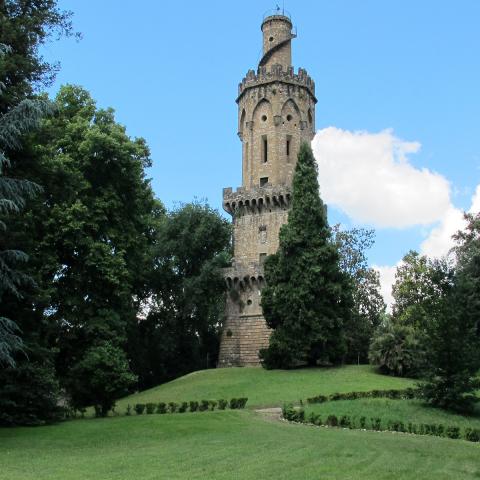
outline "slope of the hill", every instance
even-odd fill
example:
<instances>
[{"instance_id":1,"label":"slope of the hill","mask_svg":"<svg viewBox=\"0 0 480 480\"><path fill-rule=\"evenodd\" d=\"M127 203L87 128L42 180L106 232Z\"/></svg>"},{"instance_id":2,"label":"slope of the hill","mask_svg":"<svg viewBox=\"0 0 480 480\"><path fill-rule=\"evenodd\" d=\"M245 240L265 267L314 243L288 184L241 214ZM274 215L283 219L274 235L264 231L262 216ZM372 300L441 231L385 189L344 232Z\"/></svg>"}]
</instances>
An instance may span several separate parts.
<instances>
[{"instance_id":1,"label":"slope of the hill","mask_svg":"<svg viewBox=\"0 0 480 480\"><path fill-rule=\"evenodd\" d=\"M331 368L316 368L292 370L266 370L262 368L233 368L204 370L195 372L159 386L124 398L117 402L117 411L121 413L128 404L155 402L177 402L206 399L217 400L222 398L229 399L236 397L249 397L248 406L278 406L285 402L297 402L302 399L320 394L329 394L337 392L366 391L377 389L401 389L414 386L414 381L407 379L386 376L378 374L373 367L366 365Z\"/></svg>"}]
</instances>

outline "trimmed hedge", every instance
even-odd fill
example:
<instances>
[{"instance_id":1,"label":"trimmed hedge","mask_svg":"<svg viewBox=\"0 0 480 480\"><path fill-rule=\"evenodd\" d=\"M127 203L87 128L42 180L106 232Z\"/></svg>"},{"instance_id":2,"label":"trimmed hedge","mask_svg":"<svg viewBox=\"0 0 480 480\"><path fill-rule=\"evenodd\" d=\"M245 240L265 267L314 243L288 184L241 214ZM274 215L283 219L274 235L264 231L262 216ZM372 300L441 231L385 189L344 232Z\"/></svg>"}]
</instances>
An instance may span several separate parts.
<instances>
[{"instance_id":1,"label":"trimmed hedge","mask_svg":"<svg viewBox=\"0 0 480 480\"><path fill-rule=\"evenodd\" d=\"M309 404L324 403L330 401L347 400L351 400L369 398L378 398L401 399L411 399L420 397L420 392L418 389L410 388L398 390L393 389L389 390L376 390L360 392L334 393L328 396L322 395L314 396L316 397L307 398L307 403Z\"/></svg>"},{"instance_id":2,"label":"trimmed hedge","mask_svg":"<svg viewBox=\"0 0 480 480\"><path fill-rule=\"evenodd\" d=\"M220 410L225 410L226 408L235 409L244 409L248 401L248 398L241 397L243 398L233 398L229 401L224 399L214 400L207 400L184 402L178 403L172 402L166 403L164 402L143 404L139 403L134 405L133 410L139 415L143 414L146 409L146 414L151 414L155 413L159 414L192 412L213 411L216 407ZM126 409L125 415L131 415L132 408L129 404Z\"/></svg>"},{"instance_id":3,"label":"trimmed hedge","mask_svg":"<svg viewBox=\"0 0 480 480\"><path fill-rule=\"evenodd\" d=\"M387 431L408 433L420 435L426 435L456 439L461 439L473 442L480 442L480 429L476 429L467 427L462 431L458 426L449 426L441 424L405 424L401 421L394 421L390 420L386 422L377 417L368 419L364 417L357 418L344 415L340 418L335 415L329 415L325 419L313 412L306 419L303 408L295 408L291 404L282 406L282 415L285 420L293 422L313 424L319 426L338 427L352 429L359 429L377 431Z\"/></svg>"}]
</instances>

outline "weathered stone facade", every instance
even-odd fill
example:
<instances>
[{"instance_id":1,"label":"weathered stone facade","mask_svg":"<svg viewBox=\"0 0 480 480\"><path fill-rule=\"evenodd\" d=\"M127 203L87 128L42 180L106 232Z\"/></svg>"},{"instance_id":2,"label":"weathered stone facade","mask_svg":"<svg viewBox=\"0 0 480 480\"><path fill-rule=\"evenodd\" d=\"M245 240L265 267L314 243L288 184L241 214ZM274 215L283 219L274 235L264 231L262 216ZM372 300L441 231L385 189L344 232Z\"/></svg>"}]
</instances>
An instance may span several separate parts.
<instances>
[{"instance_id":1,"label":"weathered stone facade","mask_svg":"<svg viewBox=\"0 0 480 480\"><path fill-rule=\"evenodd\" d=\"M259 365L258 350L268 345L269 333L260 307L261 291L264 284L263 263L265 257L278 249L280 227L287 221L290 202L290 188L298 151L302 141L311 142L315 129L315 86L312 80L302 68L295 73L291 63L292 22L286 15L270 15L262 21L263 43L263 55L256 73L251 69L240 84L237 101L238 107L238 134L242 144L242 186L235 191L225 187L223 194L223 205L225 210L232 215L234 230L234 260L231 268L225 270L225 276L229 290L227 297L226 318L220 349L219 366L236 366Z\"/></svg>"}]
</instances>

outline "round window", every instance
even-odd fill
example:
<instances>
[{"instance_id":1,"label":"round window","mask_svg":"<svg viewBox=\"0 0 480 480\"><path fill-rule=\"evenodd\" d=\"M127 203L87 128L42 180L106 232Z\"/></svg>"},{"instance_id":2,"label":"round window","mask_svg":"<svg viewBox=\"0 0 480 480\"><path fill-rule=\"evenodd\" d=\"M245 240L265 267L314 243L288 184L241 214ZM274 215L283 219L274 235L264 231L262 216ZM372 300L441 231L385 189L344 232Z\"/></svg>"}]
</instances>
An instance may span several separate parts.
<instances>
[{"instance_id":1,"label":"round window","mask_svg":"<svg viewBox=\"0 0 480 480\"><path fill-rule=\"evenodd\" d=\"M261 117L262 121L266 121L267 120L267 116L265 115L264 115Z\"/></svg>"},{"instance_id":2,"label":"round window","mask_svg":"<svg viewBox=\"0 0 480 480\"><path fill-rule=\"evenodd\" d=\"M287 121L291 121L293 117L291 116L293 115L288 114L286 118L287 118Z\"/></svg>"},{"instance_id":3,"label":"round window","mask_svg":"<svg viewBox=\"0 0 480 480\"><path fill-rule=\"evenodd\" d=\"M275 37L270 36L272 37L269 37L269 42L273 42L274 38Z\"/></svg>"},{"instance_id":4,"label":"round window","mask_svg":"<svg viewBox=\"0 0 480 480\"><path fill-rule=\"evenodd\" d=\"M247 305L251 305L252 304L252 300L250 299L247 300Z\"/></svg>"}]
</instances>

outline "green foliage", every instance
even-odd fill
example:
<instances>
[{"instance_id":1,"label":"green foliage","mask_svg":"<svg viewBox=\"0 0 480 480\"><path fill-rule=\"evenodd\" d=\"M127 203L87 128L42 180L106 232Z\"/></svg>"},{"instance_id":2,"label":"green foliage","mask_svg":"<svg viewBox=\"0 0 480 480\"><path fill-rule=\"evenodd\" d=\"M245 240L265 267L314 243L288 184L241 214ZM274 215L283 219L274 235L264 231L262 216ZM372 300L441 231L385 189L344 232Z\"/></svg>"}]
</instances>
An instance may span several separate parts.
<instances>
[{"instance_id":1,"label":"green foliage","mask_svg":"<svg viewBox=\"0 0 480 480\"><path fill-rule=\"evenodd\" d=\"M219 401L218 399L218 406L219 410L225 410L228 405L228 401L224 399L220 399Z\"/></svg>"},{"instance_id":2,"label":"green foliage","mask_svg":"<svg viewBox=\"0 0 480 480\"><path fill-rule=\"evenodd\" d=\"M395 302L393 306L393 318L396 323L412 327L420 334L424 333L431 317L440 307L443 298L447 293L452 283L453 271L446 260L431 260L411 250L403 258L401 263L397 268L395 276L395 282L392 288L392 292Z\"/></svg>"},{"instance_id":3,"label":"green foliage","mask_svg":"<svg viewBox=\"0 0 480 480\"><path fill-rule=\"evenodd\" d=\"M209 401L207 400L201 400L198 410L200 411L204 411L208 410L209 405Z\"/></svg>"},{"instance_id":4,"label":"green foliage","mask_svg":"<svg viewBox=\"0 0 480 480\"><path fill-rule=\"evenodd\" d=\"M407 376L414 377L418 375L424 365L424 347L420 333L411 326L395 323L390 318L386 317L384 324L379 327L375 333L369 351L369 359L371 364L378 366L383 373L399 376Z\"/></svg>"},{"instance_id":5,"label":"green foliage","mask_svg":"<svg viewBox=\"0 0 480 480\"><path fill-rule=\"evenodd\" d=\"M146 413L149 414L154 414L156 408L156 404L151 402L150 402L146 404Z\"/></svg>"},{"instance_id":6,"label":"green foliage","mask_svg":"<svg viewBox=\"0 0 480 480\"><path fill-rule=\"evenodd\" d=\"M303 363L314 365L319 361L336 363L342 359L346 351L344 325L349 322L352 306L351 284L347 276L340 270L338 249L332 240L325 207L319 195L316 163L310 147L303 143L300 150L293 180L292 205L289 215L288 223L281 228L279 249L277 253L266 258L265 266L266 287L262 290L262 309L268 325L273 330L268 348L259 352L265 368L291 368Z\"/></svg>"},{"instance_id":7,"label":"green foliage","mask_svg":"<svg viewBox=\"0 0 480 480\"><path fill-rule=\"evenodd\" d=\"M196 401L191 401L190 400L189 405L190 412L194 412L198 410L199 408L199 403Z\"/></svg>"},{"instance_id":8,"label":"green foliage","mask_svg":"<svg viewBox=\"0 0 480 480\"><path fill-rule=\"evenodd\" d=\"M137 403L136 405L135 403L134 409L137 415L142 415L145 410L146 405L144 404Z\"/></svg>"},{"instance_id":9,"label":"green foliage","mask_svg":"<svg viewBox=\"0 0 480 480\"><path fill-rule=\"evenodd\" d=\"M0 426L29 425L39 425L60 420L63 416L64 411L59 405L59 386L54 374L53 366L46 360L30 358L30 361L22 360L17 363L16 368L11 367L3 369L0 374Z\"/></svg>"},{"instance_id":10,"label":"green foliage","mask_svg":"<svg viewBox=\"0 0 480 480\"><path fill-rule=\"evenodd\" d=\"M480 214L466 216L468 223L466 229L455 236L457 243L455 251L457 261L456 270L453 282L446 295L442 297L440 307L434 313L427 327L428 343L427 355L428 365L426 380L422 387L425 398L432 405L452 410L471 411L478 399L475 391L478 387L477 376L480 366Z\"/></svg>"},{"instance_id":11,"label":"green foliage","mask_svg":"<svg viewBox=\"0 0 480 480\"><path fill-rule=\"evenodd\" d=\"M71 20L72 12L62 11L57 6L57 0L6 0L0 3L0 42L9 46L11 50L8 56L0 59L0 80L8 92L0 99L0 113L4 113L19 100L32 95L35 87L46 86L52 84L59 67L58 63L50 64L39 53L39 48L53 38L57 39L62 36L73 36L73 30Z\"/></svg>"},{"instance_id":12,"label":"green foliage","mask_svg":"<svg viewBox=\"0 0 480 480\"><path fill-rule=\"evenodd\" d=\"M72 404L75 408L88 406L93 404L99 406L101 416L106 416L108 412L115 404L117 398L125 395L130 387L136 382L136 378L131 372L124 352L110 343L105 343L88 349L84 356L72 369L68 386Z\"/></svg>"},{"instance_id":13,"label":"green foliage","mask_svg":"<svg viewBox=\"0 0 480 480\"><path fill-rule=\"evenodd\" d=\"M179 405L178 410L178 412L181 413L183 413L187 411L188 407L188 403L187 402L183 402Z\"/></svg>"},{"instance_id":14,"label":"green foliage","mask_svg":"<svg viewBox=\"0 0 480 480\"><path fill-rule=\"evenodd\" d=\"M151 292L151 307L147 318L132 331L129 340L135 371L139 372L141 388L159 384L194 370L211 367L217 364L219 344L219 333L223 316L225 282L220 269L227 265L231 228L227 221L206 204L196 202L184 205L169 213L159 227L157 242L154 251L153 270L150 282Z\"/></svg>"},{"instance_id":15,"label":"green foliage","mask_svg":"<svg viewBox=\"0 0 480 480\"><path fill-rule=\"evenodd\" d=\"M164 402L159 402L157 405L157 410L156 410L158 414L166 414L167 412L167 404Z\"/></svg>"},{"instance_id":16,"label":"green foliage","mask_svg":"<svg viewBox=\"0 0 480 480\"><path fill-rule=\"evenodd\" d=\"M345 324L345 331L347 346L347 354L344 360L349 363L366 363L368 359L368 348L376 328L380 325L386 306L380 291L380 285L379 272L368 266L366 251L374 245L375 230L368 230L360 228L355 228L348 230L341 230L338 224L332 228L334 240L339 252L339 265L341 269L350 279L353 285L353 303L352 314L349 322Z\"/></svg>"}]
</instances>

